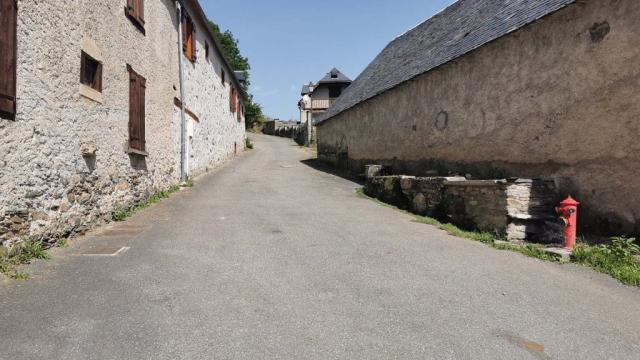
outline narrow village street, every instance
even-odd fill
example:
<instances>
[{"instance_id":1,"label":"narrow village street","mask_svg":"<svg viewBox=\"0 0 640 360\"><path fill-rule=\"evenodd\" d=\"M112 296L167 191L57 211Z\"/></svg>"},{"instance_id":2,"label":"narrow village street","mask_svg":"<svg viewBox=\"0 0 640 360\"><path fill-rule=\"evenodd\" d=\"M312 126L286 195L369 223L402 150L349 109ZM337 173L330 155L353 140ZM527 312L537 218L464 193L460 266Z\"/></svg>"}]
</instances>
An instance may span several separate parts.
<instances>
[{"instance_id":1,"label":"narrow village street","mask_svg":"<svg viewBox=\"0 0 640 360\"><path fill-rule=\"evenodd\" d=\"M358 184L320 169L308 160L312 153L285 138L251 135L256 148L212 173L196 179L194 188L188 188L122 222L107 225L54 251L52 259L29 265L30 280L0 282L0 359L477 359L637 359L640 351L640 291L587 268L544 262L515 253L496 250L479 243L452 237L433 227L413 222L410 216L357 195Z\"/></svg>"}]
</instances>

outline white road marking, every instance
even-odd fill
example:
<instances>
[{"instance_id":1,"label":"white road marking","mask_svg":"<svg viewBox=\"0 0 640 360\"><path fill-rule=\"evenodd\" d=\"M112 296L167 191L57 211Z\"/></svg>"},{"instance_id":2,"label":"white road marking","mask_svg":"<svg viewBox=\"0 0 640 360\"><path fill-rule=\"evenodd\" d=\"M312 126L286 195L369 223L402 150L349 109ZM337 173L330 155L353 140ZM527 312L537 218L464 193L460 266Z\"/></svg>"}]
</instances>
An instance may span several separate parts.
<instances>
[{"instance_id":1,"label":"white road marking","mask_svg":"<svg viewBox=\"0 0 640 360\"><path fill-rule=\"evenodd\" d=\"M84 256L89 256L108 257L115 257L121 254L126 252L126 251L130 250L130 247L121 247L120 249L115 252L111 254L81 254Z\"/></svg>"}]
</instances>

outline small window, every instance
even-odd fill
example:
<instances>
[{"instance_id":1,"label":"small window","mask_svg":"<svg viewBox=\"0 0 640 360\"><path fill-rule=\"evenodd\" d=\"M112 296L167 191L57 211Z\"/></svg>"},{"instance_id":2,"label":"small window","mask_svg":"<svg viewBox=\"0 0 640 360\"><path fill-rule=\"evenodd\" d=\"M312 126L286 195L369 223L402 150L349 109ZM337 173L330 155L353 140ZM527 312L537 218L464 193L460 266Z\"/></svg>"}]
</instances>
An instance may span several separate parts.
<instances>
[{"instance_id":1,"label":"small window","mask_svg":"<svg viewBox=\"0 0 640 360\"><path fill-rule=\"evenodd\" d=\"M330 85L329 88L329 97L332 98L336 98L340 96L342 91L342 85Z\"/></svg>"},{"instance_id":2,"label":"small window","mask_svg":"<svg viewBox=\"0 0 640 360\"><path fill-rule=\"evenodd\" d=\"M206 40L205 43L205 54L207 60L209 57L209 44Z\"/></svg>"},{"instance_id":3,"label":"small window","mask_svg":"<svg viewBox=\"0 0 640 360\"><path fill-rule=\"evenodd\" d=\"M221 82L224 86L225 82L225 73L224 69L221 69Z\"/></svg>"},{"instance_id":4,"label":"small window","mask_svg":"<svg viewBox=\"0 0 640 360\"><path fill-rule=\"evenodd\" d=\"M186 57L192 62L196 62L196 35L195 37L196 30L193 21L184 8L182 10L182 31L183 51Z\"/></svg>"},{"instance_id":5,"label":"small window","mask_svg":"<svg viewBox=\"0 0 640 360\"><path fill-rule=\"evenodd\" d=\"M144 27L145 23L144 18L144 0L127 0L126 14L133 23L144 33Z\"/></svg>"},{"instance_id":6,"label":"small window","mask_svg":"<svg viewBox=\"0 0 640 360\"><path fill-rule=\"evenodd\" d=\"M102 92L102 64L84 52L81 52L81 75L80 82L85 85L99 92Z\"/></svg>"}]
</instances>

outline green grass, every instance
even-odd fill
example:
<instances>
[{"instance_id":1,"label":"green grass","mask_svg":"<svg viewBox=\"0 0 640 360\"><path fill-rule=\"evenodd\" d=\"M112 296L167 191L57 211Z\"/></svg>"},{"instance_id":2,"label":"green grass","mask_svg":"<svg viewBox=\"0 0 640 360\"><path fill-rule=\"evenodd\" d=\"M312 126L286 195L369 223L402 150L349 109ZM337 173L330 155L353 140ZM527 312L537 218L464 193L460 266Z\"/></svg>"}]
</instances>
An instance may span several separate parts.
<instances>
[{"instance_id":1,"label":"green grass","mask_svg":"<svg viewBox=\"0 0 640 360\"><path fill-rule=\"evenodd\" d=\"M48 259L51 257L39 241L30 240L20 245L15 246L11 251L6 250L3 246L0 252L0 271L12 279L23 280L28 278L28 274L24 272L19 271L18 267L23 264L28 264L34 259Z\"/></svg>"},{"instance_id":2,"label":"green grass","mask_svg":"<svg viewBox=\"0 0 640 360\"><path fill-rule=\"evenodd\" d=\"M613 237L611 245L588 246L583 244L577 245L573 252L574 261L580 264L592 267L598 271L603 273L608 274L626 284L636 286L640 286L640 261L633 256L639 254L640 250L636 244L634 238L618 237Z\"/></svg>"},{"instance_id":3,"label":"green grass","mask_svg":"<svg viewBox=\"0 0 640 360\"><path fill-rule=\"evenodd\" d=\"M133 205L119 210L114 211L112 214L112 221L123 221L128 218L132 216L139 211L159 202L164 199L169 197L171 194L176 192L180 190L180 186L174 185L167 190L159 192L153 195L146 201L139 203ZM193 186L193 181L192 183L190 180L185 183L187 187Z\"/></svg>"},{"instance_id":4,"label":"green grass","mask_svg":"<svg viewBox=\"0 0 640 360\"><path fill-rule=\"evenodd\" d=\"M627 285L640 286L640 262L636 256L640 254L640 247L636 243L634 238L620 237L613 237L610 245L589 246L584 244L577 245L573 252L572 262L591 267L598 271L612 276ZM398 210L414 217L413 222L430 225L445 231L451 235L484 243L496 249L501 250L517 252L526 256L546 261L559 261L556 257L545 251L544 245L534 244L523 245L501 242L499 238L491 233L470 231L463 230L450 223L443 223L435 219L414 214L366 195L364 188L358 188L356 192L358 196L372 200L384 206Z\"/></svg>"}]
</instances>

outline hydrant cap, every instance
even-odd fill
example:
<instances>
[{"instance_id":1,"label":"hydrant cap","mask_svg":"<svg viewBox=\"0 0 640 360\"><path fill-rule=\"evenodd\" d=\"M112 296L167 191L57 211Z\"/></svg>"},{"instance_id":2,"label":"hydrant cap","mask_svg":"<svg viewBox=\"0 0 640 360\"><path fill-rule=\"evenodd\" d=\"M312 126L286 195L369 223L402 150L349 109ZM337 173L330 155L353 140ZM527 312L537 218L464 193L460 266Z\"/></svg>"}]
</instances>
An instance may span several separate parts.
<instances>
[{"instance_id":1,"label":"hydrant cap","mask_svg":"<svg viewBox=\"0 0 640 360\"><path fill-rule=\"evenodd\" d=\"M568 196L567 199L564 200L559 204L564 207L573 206L578 206L580 203L574 199L570 196Z\"/></svg>"}]
</instances>

